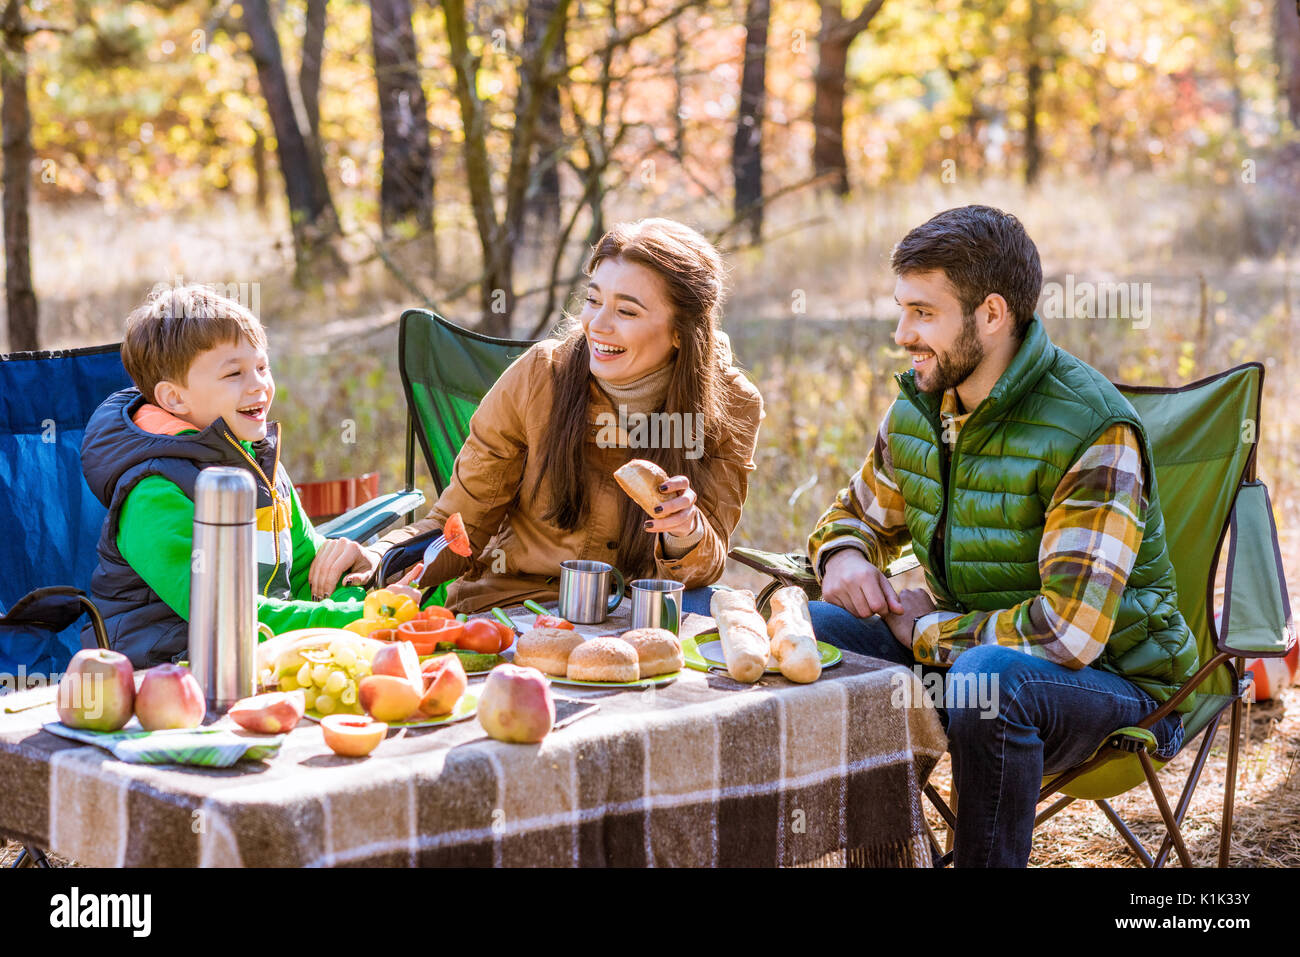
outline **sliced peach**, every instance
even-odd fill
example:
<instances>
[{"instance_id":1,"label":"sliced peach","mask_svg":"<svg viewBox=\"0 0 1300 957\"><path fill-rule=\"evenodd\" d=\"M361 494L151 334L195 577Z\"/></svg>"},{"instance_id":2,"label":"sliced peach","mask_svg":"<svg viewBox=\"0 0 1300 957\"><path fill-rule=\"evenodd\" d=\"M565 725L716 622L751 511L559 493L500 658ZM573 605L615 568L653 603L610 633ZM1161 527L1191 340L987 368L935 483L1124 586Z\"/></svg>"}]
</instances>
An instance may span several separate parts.
<instances>
[{"instance_id":1,"label":"sliced peach","mask_svg":"<svg viewBox=\"0 0 1300 957\"><path fill-rule=\"evenodd\" d=\"M305 709L305 693L302 689L289 692L275 692L258 695L240 700L229 709L228 715L243 728L251 732L261 734L275 734L287 732L293 729L303 717Z\"/></svg>"},{"instance_id":2,"label":"sliced peach","mask_svg":"<svg viewBox=\"0 0 1300 957\"><path fill-rule=\"evenodd\" d=\"M322 719L320 723L326 745L338 755L348 757L359 757L367 755L374 750L385 737L388 727L386 723L374 721L367 717L347 714L333 714Z\"/></svg>"},{"instance_id":3,"label":"sliced peach","mask_svg":"<svg viewBox=\"0 0 1300 957\"><path fill-rule=\"evenodd\" d=\"M468 679L457 654L451 653L432 659L425 663L423 671L424 681L424 693L419 706L419 715L432 717L450 713L467 689Z\"/></svg>"},{"instance_id":4,"label":"sliced peach","mask_svg":"<svg viewBox=\"0 0 1300 957\"><path fill-rule=\"evenodd\" d=\"M422 680L414 682L387 674L373 674L362 679L358 691L358 700L364 710L375 720L386 722L399 722L409 719L420 706L423 689Z\"/></svg>"}]
</instances>

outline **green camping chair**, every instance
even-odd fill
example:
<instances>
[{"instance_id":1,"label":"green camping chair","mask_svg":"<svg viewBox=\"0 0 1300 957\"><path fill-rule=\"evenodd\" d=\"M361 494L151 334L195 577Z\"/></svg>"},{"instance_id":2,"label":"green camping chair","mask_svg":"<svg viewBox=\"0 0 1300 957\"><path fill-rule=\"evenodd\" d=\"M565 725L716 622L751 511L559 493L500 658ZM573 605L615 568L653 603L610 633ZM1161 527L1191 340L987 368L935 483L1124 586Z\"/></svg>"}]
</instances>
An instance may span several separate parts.
<instances>
[{"instance_id":1,"label":"green camping chair","mask_svg":"<svg viewBox=\"0 0 1300 957\"><path fill-rule=\"evenodd\" d=\"M450 481L456 456L469 433L469 422L480 402L506 368L533 345L533 341L495 338L467 330L426 309L411 309L402 314L399 327L399 366L407 405L406 486L414 489L417 438L437 491L441 493ZM418 561L430 539L440 533L436 531L408 541L386 553L377 580L383 582ZM413 512L406 520L414 521Z\"/></svg>"},{"instance_id":2,"label":"green camping chair","mask_svg":"<svg viewBox=\"0 0 1300 957\"><path fill-rule=\"evenodd\" d=\"M1172 562L1176 573L1180 610L1197 639L1201 668L1176 696L1131 728L1118 729L1086 762L1043 780L1039 801L1060 793L1061 797L1037 815L1036 826L1076 800L1094 800L1134 853L1146 866L1161 867L1175 849L1183 866L1193 866L1179 830L1223 717L1232 712L1218 865L1228 864L1243 703L1249 699L1251 676L1243 670L1245 658L1284 656L1296 639L1268 493L1255 474L1264 368L1253 362L1178 388L1118 386L1142 419L1149 436ZM1195 692L1196 708L1184 717L1184 749L1201 735L1201 743L1176 806L1171 808L1156 773L1166 762L1153 759L1155 740L1149 729ZM1147 781L1167 830L1161 846L1152 857L1107 801ZM817 585L806 557L737 549L733 556L778 578L761 594L764 599L780 584ZM1213 613L1215 580L1223 543L1231 530L1221 624L1216 628ZM956 816L929 784L925 791L951 830ZM940 857L941 864L951 861L951 852ZM906 562L890 568L895 574Z\"/></svg>"}]
</instances>

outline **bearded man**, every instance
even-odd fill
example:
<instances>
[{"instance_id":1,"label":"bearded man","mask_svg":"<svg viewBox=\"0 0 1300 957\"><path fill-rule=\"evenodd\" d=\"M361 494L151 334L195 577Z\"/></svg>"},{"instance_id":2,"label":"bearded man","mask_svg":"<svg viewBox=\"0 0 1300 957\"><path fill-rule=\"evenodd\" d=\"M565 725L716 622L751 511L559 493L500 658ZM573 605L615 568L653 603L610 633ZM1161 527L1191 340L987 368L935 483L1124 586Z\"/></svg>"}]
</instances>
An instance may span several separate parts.
<instances>
[{"instance_id":1,"label":"bearded man","mask_svg":"<svg viewBox=\"0 0 1300 957\"><path fill-rule=\"evenodd\" d=\"M1043 279L1037 249L1015 216L981 205L947 210L908 233L891 254L900 316L894 340L911 355L911 369L897 376L901 392L886 413L865 463L819 520L807 547L825 599L810 606L816 637L839 647L916 668L927 678L938 669L944 677L940 712L947 728L957 795L956 866L1026 866L1041 779L1085 760L1114 730L1134 724L1171 696L1198 668L1196 642L1179 612L1147 436L1134 409L1098 371L1053 345L1035 310ZM928 589L894 590L882 570L908 542L925 570ZM1171 756L1182 743L1182 721L1177 711L1153 727L1161 757Z\"/></svg>"}]
</instances>

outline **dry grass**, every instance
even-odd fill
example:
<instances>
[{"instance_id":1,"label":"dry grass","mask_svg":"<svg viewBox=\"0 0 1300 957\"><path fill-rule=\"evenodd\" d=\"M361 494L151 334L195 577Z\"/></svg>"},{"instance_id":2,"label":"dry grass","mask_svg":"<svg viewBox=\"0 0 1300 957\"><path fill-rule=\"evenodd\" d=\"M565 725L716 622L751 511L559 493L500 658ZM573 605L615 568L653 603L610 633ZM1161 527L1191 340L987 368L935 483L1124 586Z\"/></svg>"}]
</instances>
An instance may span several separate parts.
<instances>
[{"instance_id":1,"label":"dry grass","mask_svg":"<svg viewBox=\"0 0 1300 957\"><path fill-rule=\"evenodd\" d=\"M1300 720L1300 688L1291 687L1278 699L1250 706L1249 738L1239 756L1230 867L1300 867ZM1030 867L1133 867L1141 865L1094 802L1075 802L1036 829L1030 861ZM1230 727L1224 718L1183 825L1183 837L1195 866L1217 866ZM1109 802L1152 854L1166 833L1154 800L1144 784ZM1172 807L1176 804L1200 743L1198 739L1160 772L1161 784ZM951 780L951 763L945 755L930 780L946 798ZM926 801L927 819L942 841L942 820ZM1171 854L1169 867L1180 867L1176 854Z\"/></svg>"}]
</instances>

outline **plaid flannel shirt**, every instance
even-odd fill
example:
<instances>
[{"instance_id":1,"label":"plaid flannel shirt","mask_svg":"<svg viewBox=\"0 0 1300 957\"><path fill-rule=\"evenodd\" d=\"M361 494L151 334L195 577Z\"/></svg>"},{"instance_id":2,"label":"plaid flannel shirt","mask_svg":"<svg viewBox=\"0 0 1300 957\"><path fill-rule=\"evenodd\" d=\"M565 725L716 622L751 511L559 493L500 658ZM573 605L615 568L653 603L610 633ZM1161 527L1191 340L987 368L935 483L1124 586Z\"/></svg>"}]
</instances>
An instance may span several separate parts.
<instances>
[{"instance_id":1,"label":"plaid flannel shirt","mask_svg":"<svg viewBox=\"0 0 1300 957\"><path fill-rule=\"evenodd\" d=\"M1144 531L1145 492L1139 438L1129 426L1120 423L1104 431L1062 477L1046 514L1038 561L1042 584L1039 594L1006 609L991 611L935 611L917 619L912 650L917 661L948 666L963 650L978 644L1001 644L1073 669L1085 667L1100 654L1111 632L1122 592L1130 575ZM829 552L848 546L860 550L877 568L884 568L911 539L904 521L904 498L894 478L888 443L889 409L880 426L872 453L820 519L808 542L808 553L820 581ZM950 450L969 414L958 415L955 390L948 389L942 400L941 416Z\"/></svg>"}]
</instances>

